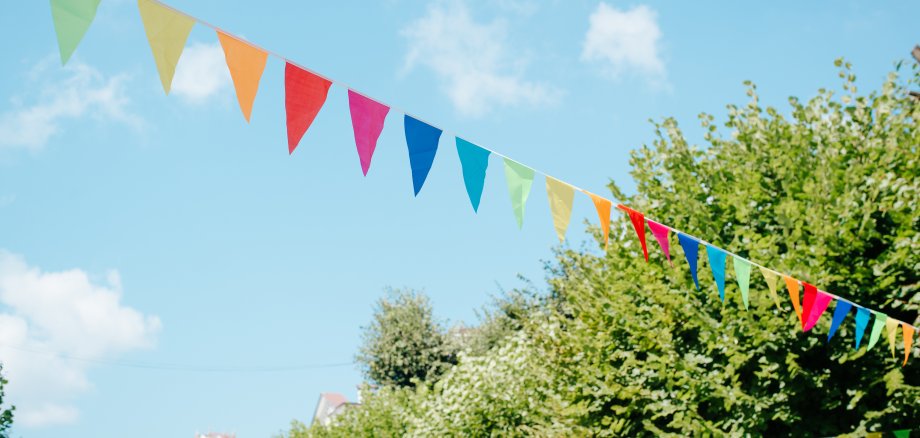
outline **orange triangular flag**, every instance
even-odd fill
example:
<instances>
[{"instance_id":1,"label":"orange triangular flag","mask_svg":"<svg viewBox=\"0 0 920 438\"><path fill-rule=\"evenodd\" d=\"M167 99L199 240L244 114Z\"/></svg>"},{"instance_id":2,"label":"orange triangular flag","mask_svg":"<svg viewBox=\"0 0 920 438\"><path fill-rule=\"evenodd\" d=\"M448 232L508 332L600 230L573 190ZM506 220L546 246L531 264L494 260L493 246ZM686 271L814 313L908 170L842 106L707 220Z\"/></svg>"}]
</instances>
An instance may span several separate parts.
<instances>
[{"instance_id":1,"label":"orange triangular flag","mask_svg":"<svg viewBox=\"0 0 920 438\"><path fill-rule=\"evenodd\" d=\"M800 297L799 284L798 280L788 276L783 276L795 311L801 324L803 324L803 311L801 302Z\"/></svg>"},{"instance_id":2,"label":"orange triangular flag","mask_svg":"<svg viewBox=\"0 0 920 438\"><path fill-rule=\"evenodd\" d=\"M268 53L221 31L217 31L218 38L224 51L226 62L232 78L240 107L247 122L249 122L253 103L258 90L260 79L263 73L267 60Z\"/></svg>"},{"instance_id":3,"label":"orange triangular flag","mask_svg":"<svg viewBox=\"0 0 920 438\"><path fill-rule=\"evenodd\" d=\"M911 352L912 343L915 330L914 327L906 323L902 322L902 326L904 347L904 361L902 367L906 365L908 358Z\"/></svg>"},{"instance_id":4,"label":"orange triangular flag","mask_svg":"<svg viewBox=\"0 0 920 438\"><path fill-rule=\"evenodd\" d=\"M609 239L610 216L611 214L612 202L602 197L588 192L584 192L590 196L596 208L601 225L605 246L605 250L606 252Z\"/></svg>"}]
</instances>

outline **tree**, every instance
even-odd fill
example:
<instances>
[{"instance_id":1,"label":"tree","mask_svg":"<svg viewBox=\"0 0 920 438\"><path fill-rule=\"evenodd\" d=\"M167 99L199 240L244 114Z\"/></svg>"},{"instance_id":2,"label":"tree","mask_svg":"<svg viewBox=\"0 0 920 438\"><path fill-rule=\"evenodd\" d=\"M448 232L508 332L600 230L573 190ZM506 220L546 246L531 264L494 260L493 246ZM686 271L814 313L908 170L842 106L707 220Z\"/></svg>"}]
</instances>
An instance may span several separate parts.
<instances>
[{"instance_id":1,"label":"tree","mask_svg":"<svg viewBox=\"0 0 920 438\"><path fill-rule=\"evenodd\" d=\"M0 365L0 437L5 438L9 437L9 431L12 426L13 422L15 408L14 406L4 407L4 403L5 393L4 389L8 382L6 378L2 376L2 365Z\"/></svg>"},{"instance_id":2,"label":"tree","mask_svg":"<svg viewBox=\"0 0 920 438\"><path fill-rule=\"evenodd\" d=\"M308 431L306 436L348 436L348 431L384 431L380 435L448 435L697 436L701 435L832 436L917 427L920 416L920 364L915 343L912 362L901 368L901 346L892 358L883 339L873 350L855 349L853 315L828 342L829 316L805 335L783 289L774 301L756 270L751 274L751 308L744 309L729 261L725 302L719 300L704 250L699 259L699 290L694 285L681 247L671 235L672 268L650 238L650 261L646 264L629 220L617 215L612 223L609 249L604 254L561 248L549 270L549 295L508 324L501 318L487 337L480 355L459 354L458 364L439 377L416 387L376 393L372 403L352 410L320 434ZM837 61L844 88L840 96L824 88L806 103L791 97L787 112L760 105L755 86L747 82L749 102L741 107L730 105L722 134L712 115L701 115L706 147L691 146L673 118L655 123L655 141L634 151L630 162L638 192L628 195L611 182L613 197L659 221L903 321L917 324L920 309L920 106L907 93L920 82L917 66L903 81L893 72L879 91L859 96L849 64Z\"/></svg>"},{"instance_id":3,"label":"tree","mask_svg":"<svg viewBox=\"0 0 920 438\"><path fill-rule=\"evenodd\" d=\"M362 365L366 378L377 384L403 387L412 386L417 382L436 379L454 360L453 353L448 350L444 330L433 318L431 305L427 296L421 293L409 290L390 290L388 295L378 301L371 324L363 329L363 342L356 360Z\"/></svg>"},{"instance_id":4,"label":"tree","mask_svg":"<svg viewBox=\"0 0 920 438\"><path fill-rule=\"evenodd\" d=\"M558 351L555 357L566 381L576 382L571 402L588 407L578 421L600 433L701 435L712 433L821 436L916 427L920 409L920 363L916 358L902 369L899 358L890 357L884 341L872 351L854 349L852 315L831 342L826 341L830 318L826 315L813 331L804 335L783 290L778 310L756 268L752 277L752 307L744 310L737 287L729 277L725 302L719 302L704 250L700 258L700 291L694 287L679 245L672 245L673 270L656 250L649 263L644 262L628 220L617 218L610 251L602 257L568 250L560 255L551 286L566 306L560 319L567 329L544 342ZM656 124L656 141L633 152L631 163L638 193L626 196L613 182L609 185L616 198L666 224L902 320L916 324L920 307L920 152L920 107L908 97L908 89L919 80L916 68L905 85L892 72L881 91L858 96L849 64L839 61L844 93L837 99L832 91L822 90L806 104L792 97L788 113L760 106L754 85L748 83L749 104L728 107L727 135L720 135L711 115L700 115L708 148L691 147L673 118Z\"/></svg>"}]
</instances>

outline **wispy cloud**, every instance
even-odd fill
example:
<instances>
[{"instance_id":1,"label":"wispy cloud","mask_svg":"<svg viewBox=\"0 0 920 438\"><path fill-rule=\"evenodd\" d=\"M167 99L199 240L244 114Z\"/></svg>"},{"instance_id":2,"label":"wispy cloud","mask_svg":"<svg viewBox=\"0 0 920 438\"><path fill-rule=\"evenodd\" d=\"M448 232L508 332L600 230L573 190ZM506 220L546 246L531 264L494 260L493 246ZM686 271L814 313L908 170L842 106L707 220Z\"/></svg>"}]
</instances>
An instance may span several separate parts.
<instances>
[{"instance_id":1,"label":"wispy cloud","mask_svg":"<svg viewBox=\"0 0 920 438\"><path fill-rule=\"evenodd\" d=\"M32 68L26 89L37 88L39 90L11 99L12 109L0 113L0 149L23 149L36 150L42 148L50 139L61 131L61 125L64 120L89 116L99 120L118 122L138 128L143 124L142 119L128 110L130 102L126 92L127 76L122 74L107 77L89 65L73 60L61 71L65 77L54 73L54 58L48 57ZM29 99L32 103L24 104Z\"/></svg>"},{"instance_id":2,"label":"wispy cloud","mask_svg":"<svg viewBox=\"0 0 920 438\"><path fill-rule=\"evenodd\" d=\"M660 44L662 33L658 24L656 11L645 5L640 5L627 10L621 10L601 2L589 18L589 28L586 34L581 55L582 60L600 65L604 73L615 80L625 73L632 73L640 75L650 84L656 86L667 86L667 77L665 64L661 56Z\"/></svg>"},{"instance_id":3,"label":"wispy cloud","mask_svg":"<svg viewBox=\"0 0 920 438\"><path fill-rule=\"evenodd\" d=\"M171 88L171 93L180 97L191 103L202 103L214 96L229 89L232 82L222 49L218 42L213 43L195 43L185 49L177 65Z\"/></svg>"},{"instance_id":4,"label":"wispy cloud","mask_svg":"<svg viewBox=\"0 0 920 438\"><path fill-rule=\"evenodd\" d=\"M93 361L108 359L120 353L153 346L161 324L157 317L146 315L121 303L122 287L118 272L110 272L104 284L95 284L84 271L78 269L56 272L44 272L35 266L29 266L22 257L0 249L0 302L3 306L0 316L0 346L4 374L10 379L6 389L9 401L17 405L16 422L30 428L71 422L77 419L78 411L73 402L73 398L92 387L87 372Z\"/></svg>"},{"instance_id":5,"label":"wispy cloud","mask_svg":"<svg viewBox=\"0 0 920 438\"><path fill-rule=\"evenodd\" d=\"M514 54L519 52L509 47L505 22L498 20L486 23L475 22L463 0L454 0L432 4L428 9L426 15L409 24L401 33L409 42L404 70L409 71L420 65L436 73L443 90L459 113L469 116L481 116L500 106L542 106L558 100L560 91L543 83L526 80L524 76L525 59Z\"/></svg>"}]
</instances>

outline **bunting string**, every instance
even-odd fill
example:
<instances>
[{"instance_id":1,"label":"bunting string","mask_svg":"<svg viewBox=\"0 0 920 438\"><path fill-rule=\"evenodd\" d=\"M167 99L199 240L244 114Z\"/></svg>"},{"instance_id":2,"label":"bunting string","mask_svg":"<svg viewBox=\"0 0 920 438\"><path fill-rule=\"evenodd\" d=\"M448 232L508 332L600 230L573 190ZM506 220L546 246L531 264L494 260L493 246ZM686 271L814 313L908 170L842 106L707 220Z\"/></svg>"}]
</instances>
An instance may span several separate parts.
<instances>
[{"instance_id":1,"label":"bunting string","mask_svg":"<svg viewBox=\"0 0 920 438\"><path fill-rule=\"evenodd\" d=\"M248 122L268 55L284 62L285 103L289 154L293 152L323 106L333 83L347 89L357 151L363 174L367 175L380 133L388 112L402 113L415 195L420 192L434 162L442 135L448 132L407 111L374 98L341 81L325 76L288 58L157 0L138 0L138 6L164 90L168 95L175 69L195 22L214 30L223 49L243 116ZM855 345L858 350L870 319L874 317L867 348L871 349L878 341L884 329L892 354L894 354L898 326L902 332L905 366L910 354L917 327L823 290L660 222L622 204L616 204L616 209L628 217L638 237L645 260L649 260L645 229L647 224L671 267L669 235L676 234L689 266L694 284L699 289L698 272L699 245L703 244L720 298L724 303L727 260L731 256L733 270L744 308L748 310L751 267L757 267L767 284L772 301L781 309L777 291L778 278L783 278L803 332L815 326L832 301L836 301L827 342L831 339L851 311L855 308ZM564 241L571 214L574 191L588 195L596 209L603 234L605 250L609 241L609 224L613 201L545 173L499 152L452 134L460 160L462 177L474 212L478 211L490 155L502 159L509 193L518 227L523 226L526 205L536 174L543 176L555 230L560 241ZM62 62L66 63L91 24L100 0L51 0L52 16L57 34Z\"/></svg>"}]
</instances>

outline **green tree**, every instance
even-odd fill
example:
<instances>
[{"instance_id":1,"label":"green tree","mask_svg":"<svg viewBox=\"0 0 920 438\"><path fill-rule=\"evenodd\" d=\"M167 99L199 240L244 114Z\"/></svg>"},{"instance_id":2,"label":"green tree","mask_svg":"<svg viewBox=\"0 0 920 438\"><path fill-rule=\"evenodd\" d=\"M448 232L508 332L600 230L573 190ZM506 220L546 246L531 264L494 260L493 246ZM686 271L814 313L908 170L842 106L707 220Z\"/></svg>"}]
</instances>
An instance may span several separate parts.
<instances>
[{"instance_id":1,"label":"green tree","mask_svg":"<svg viewBox=\"0 0 920 438\"><path fill-rule=\"evenodd\" d=\"M920 361L901 368L900 357L891 358L884 340L872 351L854 349L852 316L828 343L829 315L810 333L803 334L784 290L780 290L781 309L777 309L755 267L752 277L752 307L743 309L729 259L726 301L720 302L702 247L700 259L700 292L693 287L683 253L672 235L672 269L650 238L651 262L645 263L628 219L616 219L610 252L601 257L572 251L562 253L550 284L566 310L560 317L567 330L545 342L554 349L565 380L574 383L572 403L587 407L578 420L601 434L731 434L824 436L915 427L920 416ZM638 193L628 196L611 182L614 197L662 222L906 322L916 323L920 306L920 215L916 209L920 195L919 106L906 92L918 84L917 68L904 83L893 72L880 91L858 96L849 64L840 61L843 95L822 89L807 104L791 97L788 113L760 105L755 87L748 82L749 103L741 107L729 105L725 135L721 135L711 115L701 115L707 148L691 147L673 118L656 124L656 141L633 152L631 163Z\"/></svg>"},{"instance_id":2,"label":"green tree","mask_svg":"<svg viewBox=\"0 0 920 438\"><path fill-rule=\"evenodd\" d=\"M412 386L417 382L436 379L448 367L454 362L454 353L448 349L444 328L434 320L431 305L427 296L422 293L409 290L390 290L387 296L378 300L371 324L363 329L363 343L356 359L362 367L366 377L372 382L382 385L403 387Z\"/></svg>"},{"instance_id":3,"label":"green tree","mask_svg":"<svg viewBox=\"0 0 920 438\"><path fill-rule=\"evenodd\" d=\"M381 436L521 436L525 435L580 436L830 436L912 428L920 426L920 364L915 343L912 362L901 368L903 353L899 333L893 358L884 340L867 352L867 333L859 350L854 349L854 326L852 314L828 343L829 315L825 315L814 329L804 335L785 290L778 290L778 307L756 269L751 273L751 307L745 310L728 260L725 302L719 299L704 249L700 247L699 290L694 286L681 247L671 235L672 268L651 237L648 242L651 258L646 264L628 218L614 217L608 252L559 249L549 269L549 294L535 306L510 305L514 318L506 319L501 306L484 320L483 338L458 355L458 364L439 377L413 387L379 391L367 405L355 408L326 429L303 429L304 436L345 436L367 430ZM786 111L760 105L755 85L748 83L748 104L729 107L723 130L711 115L701 114L705 147L691 146L673 118L654 123L655 141L632 152L631 164L637 192L628 196L614 182L609 185L615 198L655 219L789 275L916 325L920 308L920 104L907 93L920 87L920 73L916 65L904 80L892 72L879 91L858 95L849 65L839 61L843 93L822 89L807 103L791 97Z\"/></svg>"},{"instance_id":4,"label":"green tree","mask_svg":"<svg viewBox=\"0 0 920 438\"><path fill-rule=\"evenodd\" d=\"M5 407L4 403L5 393L4 389L8 382L6 378L2 376L2 365L0 365L0 437L5 438L9 437L9 431L13 423L15 407L13 406Z\"/></svg>"}]
</instances>

